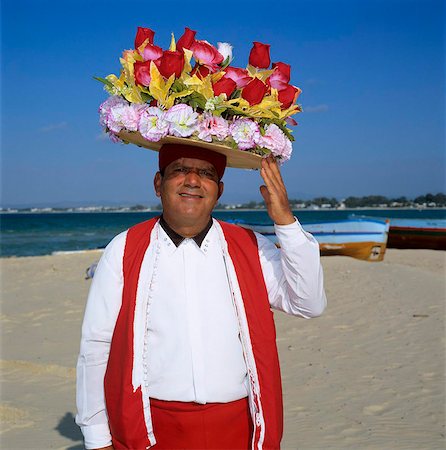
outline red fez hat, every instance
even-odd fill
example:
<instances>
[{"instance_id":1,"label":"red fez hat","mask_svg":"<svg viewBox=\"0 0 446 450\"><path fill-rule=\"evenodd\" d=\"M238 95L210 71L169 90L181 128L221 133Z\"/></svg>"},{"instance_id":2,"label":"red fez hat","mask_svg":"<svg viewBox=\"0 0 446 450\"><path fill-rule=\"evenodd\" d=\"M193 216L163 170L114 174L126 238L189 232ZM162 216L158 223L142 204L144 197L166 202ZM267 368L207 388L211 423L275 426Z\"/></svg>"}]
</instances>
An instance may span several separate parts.
<instances>
[{"instance_id":1,"label":"red fez hat","mask_svg":"<svg viewBox=\"0 0 446 450\"><path fill-rule=\"evenodd\" d=\"M219 180L222 180L226 165L226 156L223 154L199 147L189 145L177 144L163 144L159 151L159 169L161 173L171 163L181 158L190 158L203 160L212 164L216 170Z\"/></svg>"}]
</instances>

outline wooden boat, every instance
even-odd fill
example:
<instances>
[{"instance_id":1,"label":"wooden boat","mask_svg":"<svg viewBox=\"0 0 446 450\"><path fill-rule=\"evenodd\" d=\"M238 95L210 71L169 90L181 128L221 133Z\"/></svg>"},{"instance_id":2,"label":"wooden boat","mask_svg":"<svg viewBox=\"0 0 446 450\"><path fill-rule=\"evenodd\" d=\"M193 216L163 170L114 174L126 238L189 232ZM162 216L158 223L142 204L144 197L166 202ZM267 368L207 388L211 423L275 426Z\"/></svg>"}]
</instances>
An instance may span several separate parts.
<instances>
[{"instance_id":1,"label":"wooden boat","mask_svg":"<svg viewBox=\"0 0 446 450\"><path fill-rule=\"evenodd\" d=\"M389 228L389 222L380 220L368 219L357 219L353 220L348 220L323 223L313 223L303 224L302 227L313 235L319 243L321 255L325 256L338 255L348 256L363 260L372 261L382 261L385 253ZM257 224L242 223L238 222L238 225L254 230L270 238L277 244L277 239L274 232L274 226Z\"/></svg>"},{"instance_id":2,"label":"wooden boat","mask_svg":"<svg viewBox=\"0 0 446 450\"><path fill-rule=\"evenodd\" d=\"M409 249L425 249L446 250L446 219L432 219L388 218L390 221L389 233L387 245L388 248ZM362 216L350 215L348 219L353 220L361 219L366 220L380 220L370 216ZM382 221L387 220L384 217Z\"/></svg>"},{"instance_id":3,"label":"wooden boat","mask_svg":"<svg viewBox=\"0 0 446 450\"><path fill-rule=\"evenodd\" d=\"M392 219L390 221L390 227L387 247L391 248L408 249L427 249L446 250L446 219Z\"/></svg>"}]
</instances>

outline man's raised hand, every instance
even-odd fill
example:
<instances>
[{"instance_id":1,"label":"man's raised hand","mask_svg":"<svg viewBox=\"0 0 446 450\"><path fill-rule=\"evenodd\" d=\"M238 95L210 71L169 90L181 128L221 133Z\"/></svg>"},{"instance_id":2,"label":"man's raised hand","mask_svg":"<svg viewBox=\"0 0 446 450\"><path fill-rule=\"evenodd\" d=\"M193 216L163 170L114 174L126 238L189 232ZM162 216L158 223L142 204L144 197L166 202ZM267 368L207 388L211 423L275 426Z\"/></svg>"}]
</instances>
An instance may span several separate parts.
<instances>
[{"instance_id":1,"label":"man's raised hand","mask_svg":"<svg viewBox=\"0 0 446 450\"><path fill-rule=\"evenodd\" d=\"M286 225L295 222L295 220L290 207L287 192L277 163L274 158L269 156L269 157L263 159L260 173L264 181L265 185L260 186L260 191L264 199L268 213L273 222L278 225Z\"/></svg>"}]
</instances>

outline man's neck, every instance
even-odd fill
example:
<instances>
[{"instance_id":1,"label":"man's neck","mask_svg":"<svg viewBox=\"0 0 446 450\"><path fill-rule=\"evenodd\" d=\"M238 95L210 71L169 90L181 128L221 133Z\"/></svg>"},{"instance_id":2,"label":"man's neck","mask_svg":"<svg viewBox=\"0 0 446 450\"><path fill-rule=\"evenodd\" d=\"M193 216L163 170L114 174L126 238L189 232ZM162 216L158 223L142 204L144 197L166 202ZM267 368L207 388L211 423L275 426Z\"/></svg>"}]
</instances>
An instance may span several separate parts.
<instances>
[{"instance_id":1,"label":"man's neck","mask_svg":"<svg viewBox=\"0 0 446 450\"><path fill-rule=\"evenodd\" d=\"M205 221L197 223L189 224L179 223L171 218L167 217L163 212L163 218L170 228L178 234L186 238L191 238L195 236L204 230L208 225L211 219L210 215Z\"/></svg>"}]
</instances>

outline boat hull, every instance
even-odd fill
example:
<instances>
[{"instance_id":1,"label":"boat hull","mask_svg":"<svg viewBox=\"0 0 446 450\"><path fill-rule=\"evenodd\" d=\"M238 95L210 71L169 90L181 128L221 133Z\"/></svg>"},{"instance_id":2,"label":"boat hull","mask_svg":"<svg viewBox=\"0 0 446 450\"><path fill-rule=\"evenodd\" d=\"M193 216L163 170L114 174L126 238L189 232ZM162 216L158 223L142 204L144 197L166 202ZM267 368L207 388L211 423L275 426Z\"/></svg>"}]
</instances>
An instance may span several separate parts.
<instances>
[{"instance_id":1,"label":"boat hull","mask_svg":"<svg viewBox=\"0 0 446 450\"><path fill-rule=\"evenodd\" d=\"M446 229L442 230L426 229L419 229L415 228L390 226L388 241L387 247L391 248L404 249L423 249L446 250Z\"/></svg>"},{"instance_id":2,"label":"boat hull","mask_svg":"<svg viewBox=\"0 0 446 450\"><path fill-rule=\"evenodd\" d=\"M337 255L348 256L363 260L377 262L383 260L385 254L389 225L388 221L364 220L360 219L327 223L316 223L303 225L304 230L312 234L319 244L320 250L322 256L333 256ZM240 225L258 232L264 235L274 241L278 245L273 226L268 225L239 223Z\"/></svg>"},{"instance_id":3,"label":"boat hull","mask_svg":"<svg viewBox=\"0 0 446 450\"><path fill-rule=\"evenodd\" d=\"M374 262L378 262L384 259L386 248L386 243L370 242L358 242L339 244L329 244L319 243L321 256L347 256L362 260Z\"/></svg>"},{"instance_id":4,"label":"boat hull","mask_svg":"<svg viewBox=\"0 0 446 450\"><path fill-rule=\"evenodd\" d=\"M388 248L407 249L423 249L446 250L446 219L428 219L406 218L389 218L390 222L387 245ZM377 219L369 216L361 216L351 215L348 219L353 220L361 219L366 220Z\"/></svg>"}]
</instances>

